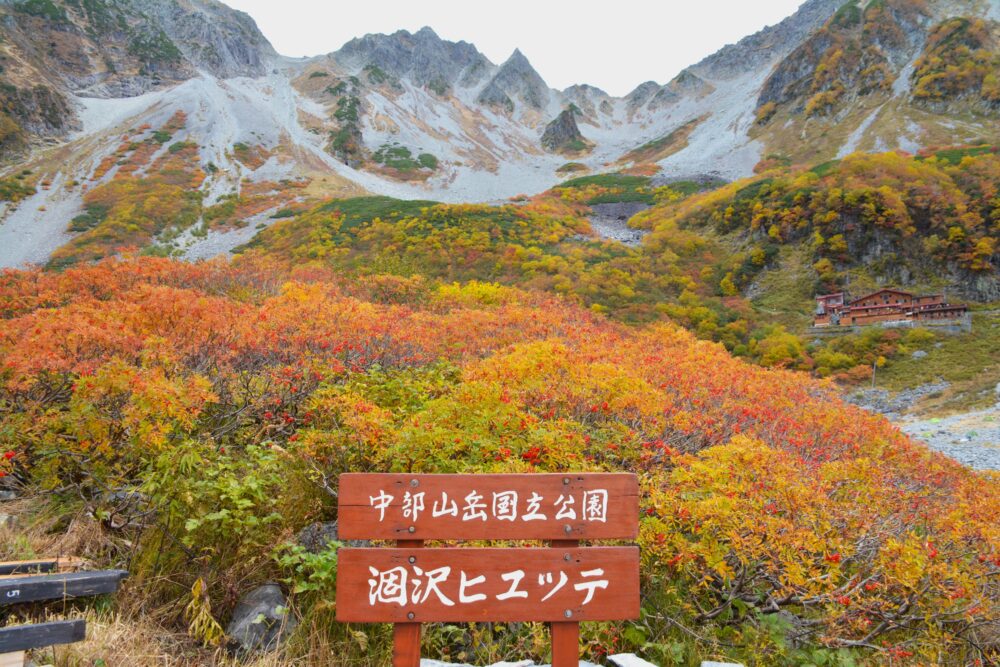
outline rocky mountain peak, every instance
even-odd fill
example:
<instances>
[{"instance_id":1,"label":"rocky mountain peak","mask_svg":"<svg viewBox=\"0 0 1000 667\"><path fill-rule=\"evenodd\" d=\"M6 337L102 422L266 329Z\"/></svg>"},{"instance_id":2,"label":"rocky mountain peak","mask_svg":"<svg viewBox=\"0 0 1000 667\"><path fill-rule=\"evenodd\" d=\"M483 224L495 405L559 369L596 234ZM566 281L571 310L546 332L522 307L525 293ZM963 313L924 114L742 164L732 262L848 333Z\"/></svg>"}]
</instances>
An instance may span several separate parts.
<instances>
[{"instance_id":1,"label":"rocky mountain peak","mask_svg":"<svg viewBox=\"0 0 1000 667\"><path fill-rule=\"evenodd\" d=\"M647 103L661 89L661 84L651 80L638 85L636 88L625 96L626 106L631 114Z\"/></svg>"},{"instance_id":2,"label":"rocky mountain peak","mask_svg":"<svg viewBox=\"0 0 1000 667\"><path fill-rule=\"evenodd\" d=\"M370 34L350 41L334 54L337 61L349 67L359 68L375 66L394 78L408 78L417 85L429 87L442 94L457 83L466 87L484 78L492 64L473 45L463 41L453 42L441 39L431 27L424 27L414 34L402 29L390 35Z\"/></svg>"},{"instance_id":3,"label":"rocky mountain peak","mask_svg":"<svg viewBox=\"0 0 1000 667\"><path fill-rule=\"evenodd\" d=\"M480 103L506 109L509 113L514 110L515 100L519 100L527 106L536 110L542 110L548 102L550 92L548 86L519 49L515 49L511 55L502 65L477 98Z\"/></svg>"}]
</instances>

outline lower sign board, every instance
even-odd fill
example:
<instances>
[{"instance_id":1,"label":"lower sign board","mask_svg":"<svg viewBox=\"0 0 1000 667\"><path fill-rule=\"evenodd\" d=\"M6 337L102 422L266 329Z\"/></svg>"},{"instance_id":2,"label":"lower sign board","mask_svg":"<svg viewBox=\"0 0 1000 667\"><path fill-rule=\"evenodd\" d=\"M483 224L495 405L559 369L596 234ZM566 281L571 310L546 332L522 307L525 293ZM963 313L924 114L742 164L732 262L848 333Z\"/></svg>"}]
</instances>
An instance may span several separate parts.
<instances>
[{"instance_id":1,"label":"lower sign board","mask_svg":"<svg viewBox=\"0 0 1000 667\"><path fill-rule=\"evenodd\" d=\"M639 617L639 551L637 547L591 547L579 548L496 549L492 548L342 549L338 552L337 619L343 622L495 622L624 620Z\"/></svg>"}]
</instances>

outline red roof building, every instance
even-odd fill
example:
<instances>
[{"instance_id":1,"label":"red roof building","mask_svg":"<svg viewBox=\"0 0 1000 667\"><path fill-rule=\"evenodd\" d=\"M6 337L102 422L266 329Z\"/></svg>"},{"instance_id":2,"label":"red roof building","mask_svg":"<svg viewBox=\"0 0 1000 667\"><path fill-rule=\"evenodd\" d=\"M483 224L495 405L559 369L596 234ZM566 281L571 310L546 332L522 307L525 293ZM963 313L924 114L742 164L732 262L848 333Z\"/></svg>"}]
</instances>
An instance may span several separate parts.
<instances>
[{"instance_id":1,"label":"red roof building","mask_svg":"<svg viewBox=\"0 0 1000 667\"><path fill-rule=\"evenodd\" d=\"M924 295L916 295L899 289L885 288L850 301L844 292L816 296L817 306L814 318L814 327L839 326L861 326L886 322L910 322L961 318L967 311L967 307L961 304L957 305L947 304L944 294Z\"/></svg>"}]
</instances>

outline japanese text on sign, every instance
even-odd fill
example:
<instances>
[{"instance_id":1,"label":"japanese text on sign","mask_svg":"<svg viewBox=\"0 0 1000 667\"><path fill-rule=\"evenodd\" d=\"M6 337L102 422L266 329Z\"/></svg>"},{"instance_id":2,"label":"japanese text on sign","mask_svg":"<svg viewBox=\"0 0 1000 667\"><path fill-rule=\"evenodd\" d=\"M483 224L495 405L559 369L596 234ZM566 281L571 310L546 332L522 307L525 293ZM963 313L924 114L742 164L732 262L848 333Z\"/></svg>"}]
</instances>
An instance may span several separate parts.
<instances>
[{"instance_id":1,"label":"japanese text on sign","mask_svg":"<svg viewBox=\"0 0 1000 667\"><path fill-rule=\"evenodd\" d=\"M602 567L571 574L577 579L570 583L570 575L564 570L533 573L531 577L524 569L515 569L498 574L498 578L503 581L503 592L491 595L480 591L492 588L487 581L487 574L474 576L446 565L427 572L416 566L398 566L384 571L369 565L369 604L397 604L401 606L424 604L433 595L440 604L450 607L484 601L491 597L498 601L517 599L547 601L564 589L581 593L573 603L583 606L591 603L597 590L608 588L609 582Z\"/></svg>"},{"instance_id":2,"label":"japanese text on sign","mask_svg":"<svg viewBox=\"0 0 1000 667\"><path fill-rule=\"evenodd\" d=\"M490 493L490 498L473 490L462 498L451 498L446 490L431 501L429 506L426 492L404 492L401 504L394 507L395 496L380 489L378 495L369 496L370 506L379 512L379 522L385 521L387 510L396 507L405 519L415 521L429 511L431 518L450 517L459 518L462 522L494 520L516 522L545 521L551 517L555 520L580 520L588 522L607 522L608 493L606 489L583 490L578 496L568 493L547 501L540 493L532 492L522 499L514 489Z\"/></svg>"}]
</instances>

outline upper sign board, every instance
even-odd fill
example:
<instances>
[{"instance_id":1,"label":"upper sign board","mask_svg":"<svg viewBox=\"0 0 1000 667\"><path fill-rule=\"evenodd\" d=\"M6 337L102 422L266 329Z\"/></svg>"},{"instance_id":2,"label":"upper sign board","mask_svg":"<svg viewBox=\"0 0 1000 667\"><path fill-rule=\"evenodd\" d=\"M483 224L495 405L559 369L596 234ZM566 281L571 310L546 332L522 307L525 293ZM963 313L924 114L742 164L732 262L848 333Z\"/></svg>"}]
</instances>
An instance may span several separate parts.
<instances>
[{"instance_id":1,"label":"upper sign board","mask_svg":"<svg viewBox=\"0 0 1000 667\"><path fill-rule=\"evenodd\" d=\"M338 511L338 533L342 539L432 540L554 540L635 539L638 531L638 483L635 475L623 473L523 474L377 474L349 473L340 476Z\"/></svg>"}]
</instances>

